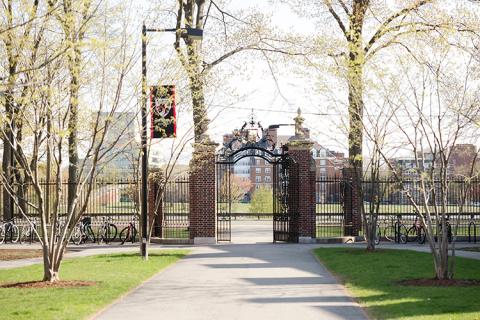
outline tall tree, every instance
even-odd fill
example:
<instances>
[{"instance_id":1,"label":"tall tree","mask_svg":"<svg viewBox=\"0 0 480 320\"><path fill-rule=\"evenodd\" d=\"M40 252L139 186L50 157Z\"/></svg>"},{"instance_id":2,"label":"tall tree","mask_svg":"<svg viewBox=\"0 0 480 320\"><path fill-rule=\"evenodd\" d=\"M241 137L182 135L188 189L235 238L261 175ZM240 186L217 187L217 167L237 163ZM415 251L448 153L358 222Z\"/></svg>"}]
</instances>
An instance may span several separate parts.
<instances>
[{"instance_id":1,"label":"tall tree","mask_svg":"<svg viewBox=\"0 0 480 320\"><path fill-rule=\"evenodd\" d=\"M48 17L48 13L42 16L41 22L37 21L38 15L39 0L27 1L17 1L9 0L2 6L3 18L1 22L0 43L2 50L2 64L4 64L4 73L0 80L6 83L0 87L0 95L3 101L6 120L3 124L6 135L3 141L2 171L12 185L17 181L21 186L22 174L16 168L13 154L16 146L10 143L15 135L20 140L22 136L22 121L15 120L15 112L21 108L22 98L27 94L28 86L26 82L31 81L31 71L35 69L35 65L29 65L26 71L25 61L29 55L35 57L42 39L42 25ZM2 197L3 205L3 219L13 218L13 199L4 188ZM37 24L41 28L34 29ZM21 193L23 189L17 190Z\"/></svg>"},{"instance_id":2,"label":"tall tree","mask_svg":"<svg viewBox=\"0 0 480 320\"><path fill-rule=\"evenodd\" d=\"M96 7L92 5L93 0L83 0L79 1L65 0L48 0L49 7L54 13L64 35L68 71L70 78L69 92L68 133L68 156L69 160L68 169L68 179L69 183L68 190L68 206L72 208L79 176L79 157L78 153L79 135L78 129L79 125L79 110L82 64L83 62L81 50L87 29L89 26Z\"/></svg>"},{"instance_id":3,"label":"tall tree","mask_svg":"<svg viewBox=\"0 0 480 320\"><path fill-rule=\"evenodd\" d=\"M348 113L349 121L348 140L349 162L357 170L363 170L363 133L364 97L364 74L367 61L376 55L379 51L395 44L400 44L402 39L411 34L431 31L440 28L442 24L419 15L419 11L433 2L433 0L417 0L405 1L405 6L393 11L388 9L388 3L366 0L322 0L324 4L336 23L345 41L345 50L340 53L345 59L346 79L348 87ZM369 37L365 31L365 22L371 20L377 21L377 26Z\"/></svg>"}]
</instances>

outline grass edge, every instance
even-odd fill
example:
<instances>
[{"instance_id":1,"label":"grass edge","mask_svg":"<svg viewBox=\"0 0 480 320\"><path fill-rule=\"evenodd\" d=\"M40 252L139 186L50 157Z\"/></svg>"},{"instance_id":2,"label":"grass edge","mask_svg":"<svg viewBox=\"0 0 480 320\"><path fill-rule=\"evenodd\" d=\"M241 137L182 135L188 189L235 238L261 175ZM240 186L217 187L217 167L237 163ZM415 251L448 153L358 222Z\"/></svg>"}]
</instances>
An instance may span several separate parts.
<instances>
[{"instance_id":1,"label":"grass edge","mask_svg":"<svg viewBox=\"0 0 480 320\"><path fill-rule=\"evenodd\" d=\"M153 279L156 276L167 270L175 265L186 256L191 253L189 251L185 253L184 257L181 258L176 261L175 262L168 265L151 276L144 280L136 286L125 292L115 299L91 315L86 317L85 319L92 320L93 320L99 316L103 313L109 308L115 304L120 302L126 298L126 296L141 288L143 286L149 281ZM105 255L103 254L98 254L101 255Z\"/></svg>"},{"instance_id":2,"label":"grass edge","mask_svg":"<svg viewBox=\"0 0 480 320\"><path fill-rule=\"evenodd\" d=\"M321 261L320 257L315 254L315 250L318 249L326 249L323 247L319 247L311 250L310 252L319 265L321 265L331 277L335 279L337 283L341 286L341 288L350 299L359 306L363 313L367 319L375 319L368 310L368 307L363 307L360 302L351 292L348 288L345 287L345 283L344 279L328 269L326 265Z\"/></svg>"}]
</instances>

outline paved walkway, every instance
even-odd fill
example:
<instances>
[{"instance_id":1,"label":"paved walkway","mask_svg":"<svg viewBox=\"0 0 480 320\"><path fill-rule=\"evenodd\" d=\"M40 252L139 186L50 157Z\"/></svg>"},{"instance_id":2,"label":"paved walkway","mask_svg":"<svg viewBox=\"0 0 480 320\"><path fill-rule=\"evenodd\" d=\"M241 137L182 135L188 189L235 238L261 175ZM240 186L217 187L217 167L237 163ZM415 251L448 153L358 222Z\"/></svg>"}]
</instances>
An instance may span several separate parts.
<instances>
[{"instance_id":1,"label":"paved walkway","mask_svg":"<svg viewBox=\"0 0 480 320\"><path fill-rule=\"evenodd\" d=\"M367 319L362 310L346 293L330 274L316 261L311 252L313 247L309 245L277 244L233 244L197 248L188 256L170 268L160 273L142 286L100 314L96 319L173 319L178 320L189 319L262 319L266 320L297 319L307 320L312 319Z\"/></svg>"}]
</instances>

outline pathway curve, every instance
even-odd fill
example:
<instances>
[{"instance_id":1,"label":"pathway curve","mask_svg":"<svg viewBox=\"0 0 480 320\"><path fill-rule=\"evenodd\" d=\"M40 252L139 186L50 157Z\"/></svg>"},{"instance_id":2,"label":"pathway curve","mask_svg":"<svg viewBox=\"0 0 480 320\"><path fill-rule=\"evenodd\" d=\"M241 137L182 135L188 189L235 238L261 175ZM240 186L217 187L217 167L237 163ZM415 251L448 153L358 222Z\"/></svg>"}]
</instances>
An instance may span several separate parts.
<instances>
[{"instance_id":1,"label":"pathway curve","mask_svg":"<svg viewBox=\"0 0 480 320\"><path fill-rule=\"evenodd\" d=\"M314 246L306 245L282 244L231 244L206 247L198 247L189 255L173 266L163 271L139 288L98 315L95 319L173 319L178 320L189 319L260 319L265 320L300 319L304 320L315 319L366 319L364 312L347 294L331 275L316 261L311 252Z\"/></svg>"}]
</instances>

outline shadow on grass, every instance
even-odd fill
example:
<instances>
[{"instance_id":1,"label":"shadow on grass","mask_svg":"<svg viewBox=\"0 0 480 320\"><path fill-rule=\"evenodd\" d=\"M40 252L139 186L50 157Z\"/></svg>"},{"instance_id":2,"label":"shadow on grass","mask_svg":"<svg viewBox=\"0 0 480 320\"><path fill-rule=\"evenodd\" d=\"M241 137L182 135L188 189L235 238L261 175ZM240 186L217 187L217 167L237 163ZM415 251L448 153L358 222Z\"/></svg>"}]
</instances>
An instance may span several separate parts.
<instances>
[{"instance_id":1,"label":"shadow on grass","mask_svg":"<svg viewBox=\"0 0 480 320\"><path fill-rule=\"evenodd\" d=\"M107 255L105 254L93 256L98 259L106 259L104 258L112 259L116 259L131 258L136 257L141 258L141 257L140 253L136 252L134 253L125 253L109 254ZM149 257L164 257L181 258L185 257L187 253L171 252L160 252L152 251L154 252L149 252Z\"/></svg>"},{"instance_id":2,"label":"shadow on grass","mask_svg":"<svg viewBox=\"0 0 480 320\"><path fill-rule=\"evenodd\" d=\"M440 287L404 286L398 283L403 280L434 277L432 258L430 254L401 250L379 250L375 252L367 252L363 249L339 248L322 248L314 250L316 254L329 270L343 280L346 286L360 302L375 318L390 319L405 317L431 316L436 319L450 319L454 317L459 317L463 319L478 319L480 315L480 292L479 287ZM479 262L469 259L457 258L456 279L480 279L480 271Z\"/></svg>"}]
</instances>

